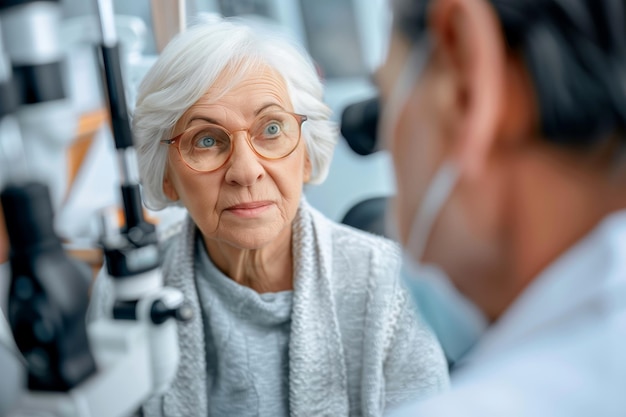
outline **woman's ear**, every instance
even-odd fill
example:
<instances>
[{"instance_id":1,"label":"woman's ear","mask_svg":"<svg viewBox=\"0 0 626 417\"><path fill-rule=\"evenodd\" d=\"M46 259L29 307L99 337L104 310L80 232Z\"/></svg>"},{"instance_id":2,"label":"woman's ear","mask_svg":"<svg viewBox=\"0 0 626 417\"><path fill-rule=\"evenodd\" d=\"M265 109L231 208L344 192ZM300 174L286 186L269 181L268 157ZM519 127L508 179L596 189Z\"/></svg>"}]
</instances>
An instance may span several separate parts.
<instances>
[{"instance_id":1,"label":"woman's ear","mask_svg":"<svg viewBox=\"0 0 626 417\"><path fill-rule=\"evenodd\" d=\"M453 134L453 154L464 174L472 176L479 173L485 165L488 155L495 143L502 115L503 99L505 93L506 50L499 20L492 6L485 0L435 0L431 9L429 26L435 39L436 52L444 68L452 79L451 103L455 116L456 127Z\"/></svg>"},{"instance_id":2,"label":"woman's ear","mask_svg":"<svg viewBox=\"0 0 626 417\"><path fill-rule=\"evenodd\" d=\"M303 177L304 181L305 184L309 182L311 178L312 169L312 165L307 151L305 154L304 173Z\"/></svg>"},{"instance_id":3,"label":"woman's ear","mask_svg":"<svg viewBox=\"0 0 626 417\"><path fill-rule=\"evenodd\" d=\"M162 188L164 193L166 197L173 201L178 201L179 197L177 192L170 178L169 168L166 168L164 175Z\"/></svg>"}]
</instances>

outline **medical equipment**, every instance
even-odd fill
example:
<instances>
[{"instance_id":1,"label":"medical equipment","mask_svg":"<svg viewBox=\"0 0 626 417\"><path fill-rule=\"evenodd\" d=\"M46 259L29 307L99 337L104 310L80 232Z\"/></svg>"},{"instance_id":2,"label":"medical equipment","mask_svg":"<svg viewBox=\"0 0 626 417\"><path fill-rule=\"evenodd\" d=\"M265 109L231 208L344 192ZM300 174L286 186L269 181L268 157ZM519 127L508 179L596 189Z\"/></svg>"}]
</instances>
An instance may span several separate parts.
<instances>
[{"instance_id":1,"label":"medical equipment","mask_svg":"<svg viewBox=\"0 0 626 417\"><path fill-rule=\"evenodd\" d=\"M372 98L347 105L342 112L341 121L341 132L351 149L358 154L363 156L368 155L381 149L377 144L377 135L379 114L380 108L379 99L377 96Z\"/></svg>"},{"instance_id":2,"label":"medical equipment","mask_svg":"<svg viewBox=\"0 0 626 417\"><path fill-rule=\"evenodd\" d=\"M112 226L106 227L102 238L108 273L113 283L115 302L110 316L86 325L89 273L65 255L60 242L53 229L53 205L46 185L33 179L42 179L42 175L10 175L9 183L2 191L2 203L10 239L11 285L9 300L9 320L16 343L26 361L28 370L28 388L10 416L127 416L135 412L148 397L164 392L175 375L178 358L176 322L191 318L181 293L175 289L163 287L155 227L144 220L138 182L133 170L134 156L121 74L111 1L101 0L98 4L102 35L102 62L104 66L114 136L121 170L125 225L119 230ZM16 77L8 85L19 86L19 106L2 108L6 120L15 108L24 137L25 163L38 146L46 148L50 135L57 150L63 150L74 124L74 116L68 111L62 86L61 55L56 39L60 15L58 1L9 0L0 2L0 18L9 57ZM19 142L18 129L2 129L4 143ZM48 176L64 169L64 164L51 164ZM50 122L53 126L37 126L37 120Z\"/></svg>"}]
</instances>

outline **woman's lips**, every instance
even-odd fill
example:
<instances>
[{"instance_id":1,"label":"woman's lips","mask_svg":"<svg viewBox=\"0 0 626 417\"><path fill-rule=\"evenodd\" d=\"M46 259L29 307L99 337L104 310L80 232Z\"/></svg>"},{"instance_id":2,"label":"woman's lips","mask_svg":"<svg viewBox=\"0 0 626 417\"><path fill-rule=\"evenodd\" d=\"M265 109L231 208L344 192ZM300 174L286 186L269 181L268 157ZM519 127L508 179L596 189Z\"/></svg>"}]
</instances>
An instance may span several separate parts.
<instances>
[{"instance_id":1,"label":"woman's lips","mask_svg":"<svg viewBox=\"0 0 626 417\"><path fill-rule=\"evenodd\" d=\"M226 209L226 211L236 216L244 218L251 218L256 217L266 211L273 203L269 201L260 201L256 202L241 203L231 206Z\"/></svg>"}]
</instances>

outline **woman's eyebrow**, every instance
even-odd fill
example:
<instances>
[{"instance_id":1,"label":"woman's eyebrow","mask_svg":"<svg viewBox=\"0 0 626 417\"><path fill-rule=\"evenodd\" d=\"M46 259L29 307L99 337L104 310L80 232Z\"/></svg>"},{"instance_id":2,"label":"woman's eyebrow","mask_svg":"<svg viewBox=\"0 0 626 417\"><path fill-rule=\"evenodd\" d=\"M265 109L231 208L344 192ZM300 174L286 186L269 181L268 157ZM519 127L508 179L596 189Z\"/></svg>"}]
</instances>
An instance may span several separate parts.
<instances>
[{"instance_id":1,"label":"woman's eyebrow","mask_svg":"<svg viewBox=\"0 0 626 417\"><path fill-rule=\"evenodd\" d=\"M200 115L192 117L187 123L187 126L189 126L193 121L200 120L207 122L212 124L221 125L218 121L207 116L201 115Z\"/></svg>"},{"instance_id":2,"label":"woman's eyebrow","mask_svg":"<svg viewBox=\"0 0 626 417\"><path fill-rule=\"evenodd\" d=\"M220 125L221 127L221 123L218 120L214 119L209 116L203 115L198 114L191 117L191 119L186 123L188 127L193 121L199 120L213 124ZM254 116L257 116L267 109L272 107L276 107L282 110L285 110L280 104L272 102L263 105L254 111Z\"/></svg>"},{"instance_id":3,"label":"woman's eyebrow","mask_svg":"<svg viewBox=\"0 0 626 417\"><path fill-rule=\"evenodd\" d=\"M267 109L271 107L277 107L281 109L282 110L284 110L284 108L280 105L276 103L266 103L257 109L254 113L255 116L257 116L261 113Z\"/></svg>"}]
</instances>

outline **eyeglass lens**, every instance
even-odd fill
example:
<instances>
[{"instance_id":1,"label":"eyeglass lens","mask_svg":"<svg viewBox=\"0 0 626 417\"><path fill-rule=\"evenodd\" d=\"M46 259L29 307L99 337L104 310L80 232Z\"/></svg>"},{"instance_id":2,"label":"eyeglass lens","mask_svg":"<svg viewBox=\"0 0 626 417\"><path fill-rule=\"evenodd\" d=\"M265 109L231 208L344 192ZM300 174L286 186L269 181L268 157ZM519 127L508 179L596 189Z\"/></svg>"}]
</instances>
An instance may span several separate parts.
<instances>
[{"instance_id":1,"label":"eyeglass lens","mask_svg":"<svg viewBox=\"0 0 626 417\"><path fill-rule=\"evenodd\" d=\"M184 132L180 138L179 149L181 156L190 167L200 171L209 171L219 168L230 156L233 144L232 135L229 131L218 125L208 123L192 127ZM261 115L256 119L248 130L249 134L249 143L257 154L268 159L278 159L286 156L293 151L298 144L300 136L300 124L296 116L285 112L273 112Z\"/></svg>"}]
</instances>

